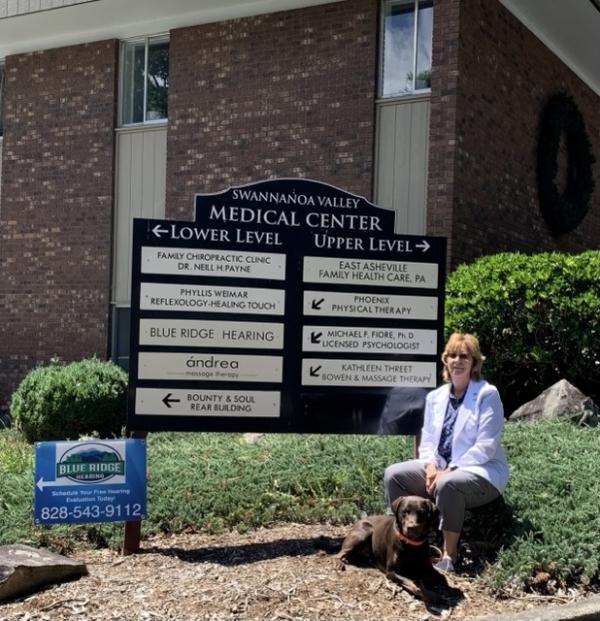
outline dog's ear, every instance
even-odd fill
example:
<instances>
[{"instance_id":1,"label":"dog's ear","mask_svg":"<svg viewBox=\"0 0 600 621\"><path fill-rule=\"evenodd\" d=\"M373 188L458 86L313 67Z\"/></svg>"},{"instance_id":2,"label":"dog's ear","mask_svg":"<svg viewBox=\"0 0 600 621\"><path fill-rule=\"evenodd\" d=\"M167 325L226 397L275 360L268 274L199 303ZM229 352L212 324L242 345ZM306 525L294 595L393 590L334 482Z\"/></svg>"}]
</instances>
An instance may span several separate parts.
<instances>
[{"instance_id":1,"label":"dog's ear","mask_svg":"<svg viewBox=\"0 0 600 621\"><path fill-rule=\"evenodd\" d=\"M391 505L391 509L392 509L394 515L397 516L398 514L399 509L401 505L405 499L403 496L400 496L394 500Z\"/></svg>"},{"instance_id":2,"label":"dog's ear","mask_svg":"<svg viewBox=\"0 0 600 621\"><path fill-rule=\"evenodd\" d=\"M437 528L439 525L440 517L440 513L439 509L435 503L428 499L428 510L429 516L428 522L431 527Z\"/></svg>"}]
</instances>

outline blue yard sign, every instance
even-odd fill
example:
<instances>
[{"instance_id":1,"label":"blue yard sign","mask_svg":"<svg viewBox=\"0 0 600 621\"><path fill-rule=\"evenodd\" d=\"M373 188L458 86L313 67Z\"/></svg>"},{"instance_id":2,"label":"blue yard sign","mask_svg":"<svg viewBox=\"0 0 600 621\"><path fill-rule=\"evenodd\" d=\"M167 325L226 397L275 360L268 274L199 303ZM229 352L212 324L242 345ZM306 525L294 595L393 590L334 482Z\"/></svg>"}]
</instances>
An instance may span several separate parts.
<instances>
[{"instance_id":1,"label":"blue yard sign","mask_svg":"<svg viewBox=\"0 0 600 621\"><path fill-rule=\"evenodd\" d=\"M46 442L36 443L34 517L37 524L142 520L146 514L146 443L141 439L101 440L70 442Z\"/></svg>"}]
</instances>

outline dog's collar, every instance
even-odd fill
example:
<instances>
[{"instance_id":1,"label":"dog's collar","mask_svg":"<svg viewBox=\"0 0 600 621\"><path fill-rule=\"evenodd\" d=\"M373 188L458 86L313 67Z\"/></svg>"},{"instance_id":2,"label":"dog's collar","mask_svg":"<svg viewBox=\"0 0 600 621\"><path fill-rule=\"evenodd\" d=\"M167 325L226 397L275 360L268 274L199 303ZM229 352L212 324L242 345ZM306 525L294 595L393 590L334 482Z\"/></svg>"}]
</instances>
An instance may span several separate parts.
<instances>
[{"instance_id":1,"label":"dog's collar","mask_svg":"<svg viewBox=\"0 0 600 621\"><path fill-rule=\"evenodd\" d=\"M424 541L426 540L414 540L407 537L396 527L395 530L395 534L396 538L409 545L415 546L419 546L426 542Z\"/></svg>"}]
</instances>

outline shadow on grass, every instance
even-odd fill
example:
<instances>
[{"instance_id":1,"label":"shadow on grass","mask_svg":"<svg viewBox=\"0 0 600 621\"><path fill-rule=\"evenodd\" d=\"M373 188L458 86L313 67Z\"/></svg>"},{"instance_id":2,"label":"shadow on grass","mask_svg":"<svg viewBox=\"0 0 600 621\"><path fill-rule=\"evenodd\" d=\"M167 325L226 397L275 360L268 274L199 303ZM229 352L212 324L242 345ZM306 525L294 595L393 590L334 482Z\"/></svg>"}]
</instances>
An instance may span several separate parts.
<instances>
[{"instance_id":1,"label":"shadow on grass","mask_svg":"<svg viewBox=\"0 0 600 621\"><path fill-rule=\"evenodd\" d=\"M318 536L310 538L281 539L276 541L224 546L212 546L196 549L185 549L173 547L165 548L152 547L144 549L142 553L157 553L169 556L175 556L181 561L191 563L216 563L227 566L243 565L286 556L294 557L315 555L321 551L332 553L340 549L343 537Z\"/></svg>"},{"instance_id":2,"label":"shadow on grass","mask_svg":"<svg viewBox=\"0 0 600 621\"><path fill-rule=\"evenodd\" d=\"M536 532L534 525L529 521L518 518L513 507L501 497L487 505L475 509L467 510L461 538L458 571L473 577L482 573L486 566L496 562L501 549L509 547L513 541L520 538L527 533Z\"/></svg>"}]
</instances>

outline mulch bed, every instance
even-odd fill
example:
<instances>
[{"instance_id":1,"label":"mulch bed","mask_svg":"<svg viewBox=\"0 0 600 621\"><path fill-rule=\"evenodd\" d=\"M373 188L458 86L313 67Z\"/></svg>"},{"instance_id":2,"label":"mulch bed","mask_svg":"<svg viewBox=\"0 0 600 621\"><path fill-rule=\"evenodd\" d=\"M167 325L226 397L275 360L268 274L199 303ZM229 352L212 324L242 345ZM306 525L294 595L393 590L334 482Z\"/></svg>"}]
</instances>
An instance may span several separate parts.
<instances>
[{"instance_id":1,"label":"mulch bed","mask_svg":"<svg viewBox=\"0 0 600 621\"><path fill-rule=\"evenodd\" d=\"M574 592L545 596L493 593L485 588L471 575L458 573L450 579L451 585L461 590L463 597L460 601L429 609L389 581L374 568L349 566L344 572L335 570L330 548L347 532L346 528L327 525L285 524L244 533L229 532L218 535L186 534L153 537L142 542L141 554L124 557L112 550L78 550L72 556L86 561L90 575L77 581L53 586L43 591L0 607L0 621L106 620L110 619L150 621L204 619L208 620L249 619L380 621L394 620L459 619L523 610L551 603L566 603L581 598L582 594Z\"/></svg>"}]
</instances>

